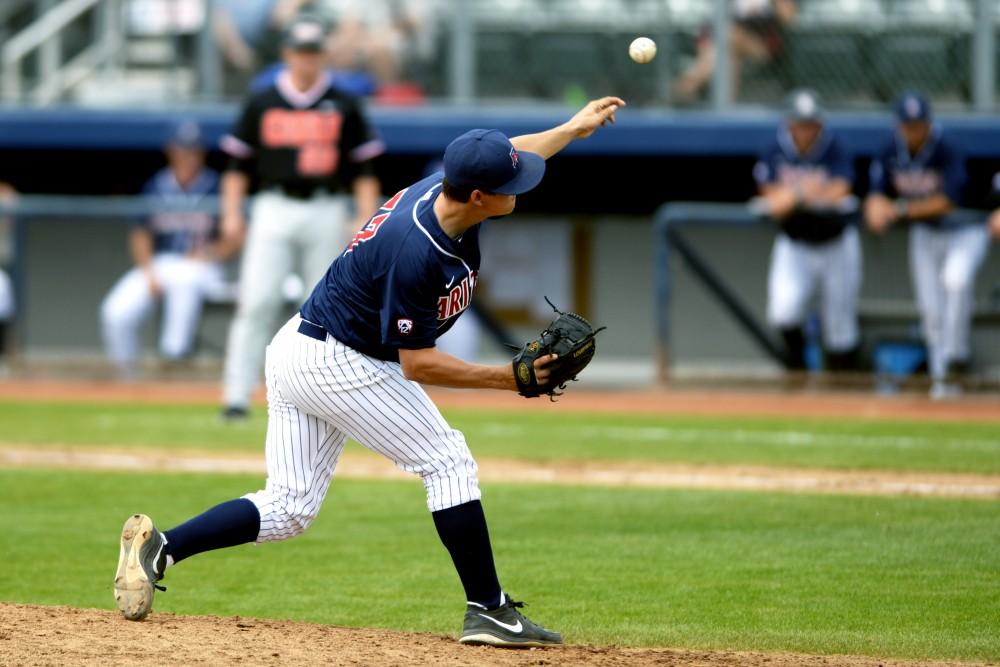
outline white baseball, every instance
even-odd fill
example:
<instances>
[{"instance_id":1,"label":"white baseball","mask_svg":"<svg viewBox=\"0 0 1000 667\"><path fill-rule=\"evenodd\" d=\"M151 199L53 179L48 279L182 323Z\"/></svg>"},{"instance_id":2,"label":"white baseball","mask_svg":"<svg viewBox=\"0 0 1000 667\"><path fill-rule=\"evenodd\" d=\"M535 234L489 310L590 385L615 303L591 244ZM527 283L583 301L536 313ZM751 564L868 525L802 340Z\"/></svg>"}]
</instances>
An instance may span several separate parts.
<instances>
[{"instance_id":1,"label":"white baseball","mask_svg":"<svg viewBox=\"0 0 1000 667\"><path fill-rule=\"evenodd\" d=\"M629 47L629 54L632 60L640 64L648 63L653 60L657 52L657 48L655 42L651 39L647 37L638 37L632 41Z\"/></svg>"}]
</instances>

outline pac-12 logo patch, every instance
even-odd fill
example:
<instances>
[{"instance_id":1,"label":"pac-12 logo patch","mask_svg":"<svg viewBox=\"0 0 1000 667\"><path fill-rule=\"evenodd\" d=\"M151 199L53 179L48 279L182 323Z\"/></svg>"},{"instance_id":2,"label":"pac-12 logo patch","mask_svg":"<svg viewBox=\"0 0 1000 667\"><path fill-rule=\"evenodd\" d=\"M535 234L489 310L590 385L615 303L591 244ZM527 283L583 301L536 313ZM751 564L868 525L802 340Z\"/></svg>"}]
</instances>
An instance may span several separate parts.
<instances>
[{"instance_id":1,"label":"pac-12 logo patch","mask_svg":"<svg viewBox=\"0 0 1000 667\"><path fill-rule=\"evenodd\" d=\"M413 320L405 318L401 318L397 320L397 325L399 332L403 335L408 335L412 332L413 328Z\"/></svg>"}]
</instances>

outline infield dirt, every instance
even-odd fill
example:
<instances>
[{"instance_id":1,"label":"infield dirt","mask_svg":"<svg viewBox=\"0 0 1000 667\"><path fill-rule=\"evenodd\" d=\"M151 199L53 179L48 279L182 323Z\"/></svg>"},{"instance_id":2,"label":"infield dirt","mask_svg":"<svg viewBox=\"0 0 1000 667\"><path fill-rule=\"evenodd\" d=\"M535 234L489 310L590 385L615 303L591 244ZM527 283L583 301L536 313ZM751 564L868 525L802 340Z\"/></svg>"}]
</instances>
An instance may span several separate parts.
<instances>
[{"instance_id":1,"label":"infield dirt","mask_svg":"<svg viewBox=\"0 0 1000 667\"><path fill-rule=\"evenodd\" d=\"M318 664L380 667L402 665L470 666L573 665L591 666L762 667L941 667L948 665L967 667L986 663L917 662L849 656L823 656L717 651L580 646L527 650L507 650L459 645L453 637L372 629L355 629L288 621L154 614L140 624L126 621L113 611L0 603L0 665L297 665Z\"/></svg>"}]
</instances>

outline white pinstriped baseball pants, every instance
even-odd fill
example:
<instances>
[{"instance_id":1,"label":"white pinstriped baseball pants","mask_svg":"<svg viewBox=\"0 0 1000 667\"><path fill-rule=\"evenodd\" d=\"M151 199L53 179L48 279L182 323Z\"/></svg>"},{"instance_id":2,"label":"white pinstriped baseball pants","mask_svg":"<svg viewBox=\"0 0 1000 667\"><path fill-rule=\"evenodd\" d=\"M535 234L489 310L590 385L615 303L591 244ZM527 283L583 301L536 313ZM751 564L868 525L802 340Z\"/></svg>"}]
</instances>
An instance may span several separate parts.
<instances>
[{"instance_id":1,"label":"white pinstriped baseball pants","mask_svg":"<svg viewBox=\"0 0 1000 667\"><path fill-rule=\"evenodd\" d=\"M392 460L402 470L419 475L424 482L429 510L433 512L480 499L476 464L461 432L451 428L419 384L405 379L399 364L373 359L328 336L323 342L297 332L301 319L297 314L278 332L267 349L265 367L269 416L266 443L267 482L264 490L244 496L256 504L262 520L257 543L287 539L303 532L319 512L347 437Z\"/></svg>"}]
</instances>

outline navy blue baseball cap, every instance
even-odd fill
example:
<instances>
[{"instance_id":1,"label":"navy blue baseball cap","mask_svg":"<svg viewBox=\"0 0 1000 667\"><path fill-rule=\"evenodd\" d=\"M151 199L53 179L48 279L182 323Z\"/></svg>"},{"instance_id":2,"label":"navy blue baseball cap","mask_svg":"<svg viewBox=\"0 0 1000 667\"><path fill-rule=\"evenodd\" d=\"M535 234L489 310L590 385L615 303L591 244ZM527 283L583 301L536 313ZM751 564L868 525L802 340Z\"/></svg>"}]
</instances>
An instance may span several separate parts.
<instances>
[{"instance_id":1,"label":"navy blue baseball cap","mask_svg":"<svg viewBox=\"0 0 1000 667\"><path fill-rule=\"evenodd\" d=\"M931 120L932 115L932 111L930 103L924 95L914 92L906 92L899 97L895 104L895 113L899 122L906 122L927 121Z\"/></svg>"},{"instance_id":2,"label":"navy blue baseball cap","mask_svg":"<svg viewBox=\"0 0 1000 667\"><path fill-rule=\"evenodd\" d=\"M325 47L328 31L325 21L319 17L307 14L300 14L288 26L284 34L283 45L294 50L309 51L322 51Z\"/></svg>"},{"instance_id":3,"label":"navy blue baseball cap","mask_svg":"<svg viewBox=\"0 0 1000 667\"><path fill-rule=\"evenodd\" d=\"M170 128L166 143L171 146L183 148L205 148L205 143L202 131L198 123L193 120L184 120L175 124Z\"/></svg>"},{"instance_id":4,"label":"navy blue baseball cap","mask_svg":"<svg viewBox=\"0 0 1000 667\"><path fill-rule=\"evenodd\" d=\"M516 195L529 191L538 185L545 173L545 161L538 153L518 152L503 133L495 129L476 129L465 133L451 142L446 149L444 156L444 170L446 181L459 188L478 189L490 193Z\"/></svg>"}]
</instances>

